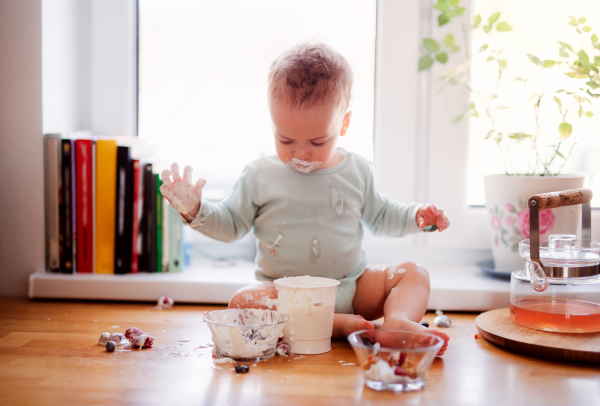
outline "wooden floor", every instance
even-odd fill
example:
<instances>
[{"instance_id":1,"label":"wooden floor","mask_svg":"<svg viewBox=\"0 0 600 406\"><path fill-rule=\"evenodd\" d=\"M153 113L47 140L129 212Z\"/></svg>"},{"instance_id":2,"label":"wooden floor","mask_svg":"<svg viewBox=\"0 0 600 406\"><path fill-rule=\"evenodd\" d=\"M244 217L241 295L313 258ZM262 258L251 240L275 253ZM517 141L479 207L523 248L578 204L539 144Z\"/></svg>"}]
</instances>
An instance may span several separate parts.
<instances>
[{"instance_id":1,"label":"wooden floor","mask_svg":"<svg viewBox=\"0 0 600 406\"><path fill-rule=\"evenodd\" d=\"M213 365L210 348L197 348L211 341L209 329L202 321L203 312L220 307L176 304L171 311L150 310L151 304L34 301L0 298L0 405L114 405L129 404L152 405L372 405L387 404L430 405L600 405L600 367L541 359L510 352L481 339L476 339L475 314L448 314L454 323L447 331L451 338L449 349L443 357L435 358L425 390L407 394L379 393L364 386L361 369L357 366L341 366L357 360L346 341L335 341L333 350L324 355L276 357L252 367L249 373L241 375L231 370L232 364ZM101 331L122 332L131 325L138 327L155 337L155 349L108 353L97 342ZM428 313L424 320L431 322L434 316Z\"/></svg>"}]
</instances>

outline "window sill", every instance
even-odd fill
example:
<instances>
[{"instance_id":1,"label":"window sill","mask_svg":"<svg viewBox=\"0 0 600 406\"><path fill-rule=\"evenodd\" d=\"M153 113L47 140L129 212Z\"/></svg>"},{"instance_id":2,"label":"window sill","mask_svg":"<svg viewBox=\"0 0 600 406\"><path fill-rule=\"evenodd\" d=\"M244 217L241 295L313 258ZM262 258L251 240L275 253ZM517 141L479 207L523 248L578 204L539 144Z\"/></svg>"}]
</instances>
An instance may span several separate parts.
<instances>
[{"instance_id":1,"label":"window sill","mask_svg":"<svg viewBox=\"0 0 600 406\"><path fill-rule=\"evenodd\" d=\"M209 260L199 260L194 262L182 273L150 273L122 275L84 274L67 275L41 272L30 275L29 282L29 298L91 299L102 300L154 301L162 295L170 296L177 302L226 304L234 292L246 285L254 282L254 264L249 261L236 261L235 265L214 266ZM494 278L483 273L476 266L465 265L461 266L430 267L429 271L431 279L431 291L428 308L432 310L441 309L445 311L481 311L509 306L510 284L507 280Z\"/></svg>"}]
</instances>

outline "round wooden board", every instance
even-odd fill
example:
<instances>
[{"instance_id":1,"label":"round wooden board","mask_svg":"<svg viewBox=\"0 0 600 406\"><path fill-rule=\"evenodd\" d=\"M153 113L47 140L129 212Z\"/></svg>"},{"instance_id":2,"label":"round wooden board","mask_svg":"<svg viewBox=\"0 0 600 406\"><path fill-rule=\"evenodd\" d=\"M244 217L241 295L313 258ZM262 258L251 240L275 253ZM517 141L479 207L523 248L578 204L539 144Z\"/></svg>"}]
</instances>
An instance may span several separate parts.
<instances>
[{"instance_id":1,"label":"round wooden board","mask_svg":"<svg viewBox=\"0 0 600 406\"><path fill-rule=\"evenodd\" d=\"M519 326L510 320L510 308L502 308L483 313L475 319L476 326L482 336L488 340L503 347L520 352L548 358L590 363L600 363L600 333L558 333L541 331Z\"/></svg>"}]
</instances>

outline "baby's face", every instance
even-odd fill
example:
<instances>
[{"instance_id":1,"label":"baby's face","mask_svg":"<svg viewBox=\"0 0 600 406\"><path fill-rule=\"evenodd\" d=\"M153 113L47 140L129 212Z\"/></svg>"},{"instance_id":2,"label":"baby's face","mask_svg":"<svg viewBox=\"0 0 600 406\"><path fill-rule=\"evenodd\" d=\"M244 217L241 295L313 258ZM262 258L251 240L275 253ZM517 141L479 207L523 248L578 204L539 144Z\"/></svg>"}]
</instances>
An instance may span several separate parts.
<instances>
[{"instance_id":1,"label":"baby's face","mask_svg":"<svg viewBox=\"0 0 600 406\"><path fill-rule=\"evenodd\" d=\"M321 106L308 109L299 109L280 105L276 103L271 103L270 110L272 121L277 155L285 163L289 165L298 172L307 173L317 169L326 169L337 165L343 160L343 156L336 148L338 137L345 134L350 122L351 112L345 113L340 107L330 106Z\"/></svg>"}]
</instances>

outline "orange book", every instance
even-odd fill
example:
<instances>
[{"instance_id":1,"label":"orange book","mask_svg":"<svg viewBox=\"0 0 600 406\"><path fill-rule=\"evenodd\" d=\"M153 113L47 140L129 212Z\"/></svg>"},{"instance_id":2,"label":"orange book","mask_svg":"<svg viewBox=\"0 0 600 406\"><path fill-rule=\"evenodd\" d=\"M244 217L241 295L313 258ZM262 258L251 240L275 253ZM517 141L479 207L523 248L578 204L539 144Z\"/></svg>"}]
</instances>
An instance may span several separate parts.
<instances>
[{"instance_id":1,"label":"orange book","mask_svg":"<svg viewBox=\"0 0 600 406\"><path fill-rule=\"evenodd\" d=\"M96 188L96 235L95 242L96 246L95 259L95 273L114 273L115 226L116 177L117 151L117 143L113 140L96 140Z\"/></svg>"}]
</instances>

